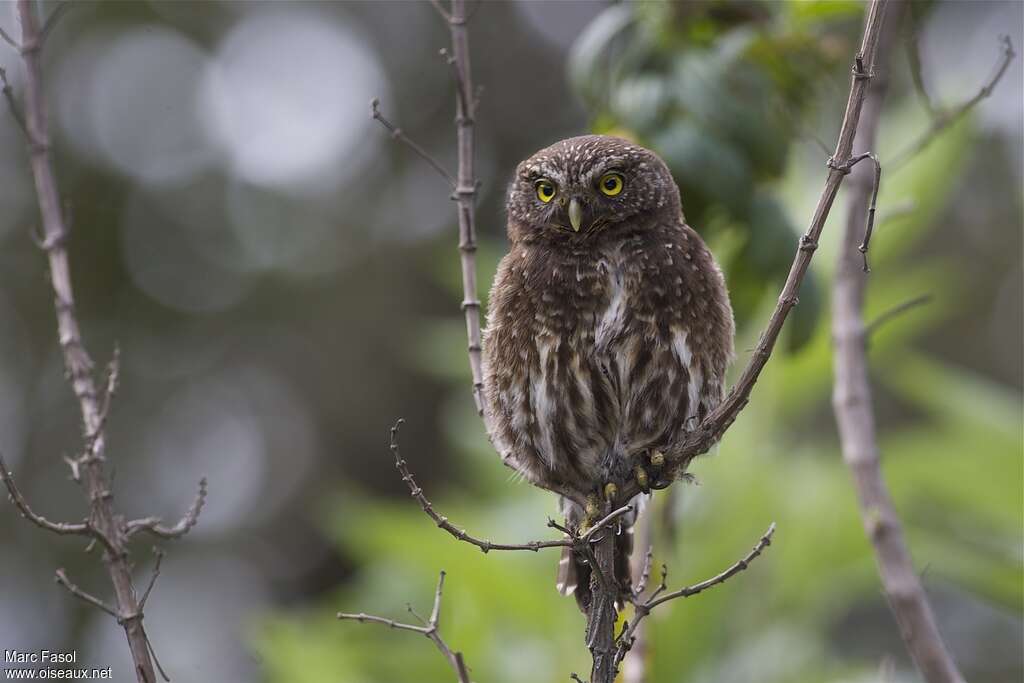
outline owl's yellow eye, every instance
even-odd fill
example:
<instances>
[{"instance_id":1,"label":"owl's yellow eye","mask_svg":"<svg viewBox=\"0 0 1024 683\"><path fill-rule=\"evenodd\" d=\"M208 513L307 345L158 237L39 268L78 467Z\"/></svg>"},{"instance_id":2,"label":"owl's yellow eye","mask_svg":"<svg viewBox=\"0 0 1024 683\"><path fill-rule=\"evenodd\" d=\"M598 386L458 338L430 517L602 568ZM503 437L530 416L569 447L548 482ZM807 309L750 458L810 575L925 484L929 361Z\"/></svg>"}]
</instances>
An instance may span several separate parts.
<instances>
[{"instance_id":1,"label":"owl's yellow eye","mask_svg":"<svg viewBox=\"0 0 1024 683\"><path fill-rule=\"evenodd\" d=\"M542 202L547 203L551 201L555 196L557 192L555 185L550 181L542 179L535 184L537 196Z\"/></svg>"},{"instance_id":2,"label":"owl's yellow eye","mask_svg":"<svg viewBox=\"0 0 1024 683\"><path fill-rule=\"evenodd\" d=\"M621 193L624 185L623 175L612 172L602 176L599 182L599 187L602 193L608 196L615 196Z\"/></svg>"}]
</instances>

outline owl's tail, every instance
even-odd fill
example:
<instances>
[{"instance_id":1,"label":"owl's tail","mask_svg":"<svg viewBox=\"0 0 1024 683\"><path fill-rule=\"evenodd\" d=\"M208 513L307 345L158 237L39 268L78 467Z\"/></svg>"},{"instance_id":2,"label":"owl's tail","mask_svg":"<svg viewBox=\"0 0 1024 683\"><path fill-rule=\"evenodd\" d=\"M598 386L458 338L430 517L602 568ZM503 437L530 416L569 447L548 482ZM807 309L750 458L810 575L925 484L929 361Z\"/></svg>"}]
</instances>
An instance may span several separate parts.
<instances>
[{"instance_id":1,"label":"owl's tail","mask_svg":"<svg viewBox=\"0 0 1024 683\"><path fill-rule=\"evenodd\" d=\"M632 589L632 581L630 567L630 560L634 544L634 524L639 513L640 502L639 497L630 502L635 511L621 518L618 524L611 529L615 532L615 582L619 589L617 607L621 609ZM584 613L588 612L592 597L590 585L591 581L591 567L571 549L563 548L558 567L556 588L563 595L573 595L579 607ZM577 527L584 517L584 510L572 502L562 499L561 506L568 525Z\"/></svg>"}]
</instances>

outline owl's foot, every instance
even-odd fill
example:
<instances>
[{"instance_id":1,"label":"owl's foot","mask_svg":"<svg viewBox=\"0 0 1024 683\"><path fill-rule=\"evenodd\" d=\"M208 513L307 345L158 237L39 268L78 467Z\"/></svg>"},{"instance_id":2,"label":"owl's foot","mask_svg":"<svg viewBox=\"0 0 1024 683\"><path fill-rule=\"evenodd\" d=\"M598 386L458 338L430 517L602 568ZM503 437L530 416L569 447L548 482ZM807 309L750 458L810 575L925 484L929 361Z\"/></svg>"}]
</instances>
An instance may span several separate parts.
<instances>
[{"instance_id":1,"label":"owl's foot","mask_svg":"<svg viewBox=\"0 0 1024 683\"><path fill-rule=\"evenodd\" d=\"M652 466L658 469L660 469L664 466L665 462L665 457L662 452L657 450L653 450L650 454L650 461Z\"/></svg>"},{"instance_id":2,"label":"owl's foot","mask_svg":"<svg viewBox=\"0 0 1024 683\"><path fill-rule=\"evenodd\" d=\"M650 493L650 480L647 472L643 465L636 465L634 469L634 476L637 483L643 493Z\"/></svg>"},{"instance_id":3,"label":"owl's foot","mask_svg":"<svg viewBox=\"0 0 1024 683\"><path fill-rule=\"evenodd\" d=\"M605 500L609 503L612 503L617 495L618 491L618 488L616 484L612 482L608 482L604 487L603 491Z\"/></svg>"},{"instance_id":4,"label":"owl's foot","mask_svg":"<svg viewBox=\"0 0 1024 683\"><path fill-rule=\"evenodd\" d=\"M648 457L649 467L643 470L647 481L642 481L639 475L637 481L643 491L646 493L652 488L665 488L666 473L665 471L666 459L664 453L659 450L652 449L647 453ZM637 466L637 470L643 469L642 466Z\"/></svg>"},{"instance_id":5,"label":"owl's foot","mask_svg":"<svg viewBox=\"0 0 1024 683\"><path fill-rule=\"evenodd\" d=\"M587 496L584 508L584 518L579 527L579 532L585 532L590 528L605 515L610 505L614 504L616 498L618 494L618 486L612 482L607 482L603 488Z\"/></svg>"},{"instance_id":6,"label":"owl's foot","mask_svg":"<svg viewBox=\"0 0 1024 683\"><path fill-rule=\"evenodd\" d=\"M593 493L587 496L584 510L585 515L580 525L579 530L583 534L592 527L594 523L600 519L602 507L601 498L597 493Z\"/></svg>"}]
</instances>

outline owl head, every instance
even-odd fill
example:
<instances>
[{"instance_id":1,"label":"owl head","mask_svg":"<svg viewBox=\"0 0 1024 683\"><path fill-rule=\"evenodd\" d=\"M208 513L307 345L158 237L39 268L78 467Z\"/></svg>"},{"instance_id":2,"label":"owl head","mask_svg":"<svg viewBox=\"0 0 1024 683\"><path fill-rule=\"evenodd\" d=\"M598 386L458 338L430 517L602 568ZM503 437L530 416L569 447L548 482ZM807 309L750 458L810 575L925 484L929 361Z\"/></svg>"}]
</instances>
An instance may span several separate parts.
<instances>
[{"instance_id":1,"label":"owl head","mask_svg":"<svg viewBox=\"0 0 1024 683\"><path fill-rule=\"evenodd\" d=\"M630 229L643 228L645 218L655 219L667 215L680 216L680 203L678 189L666 165L655 153L621 138L598 135L590 135L565 139L539 151L519 164L508 194L509 237L513 242L526 240L577 241L601 234L610 234L628 225Z\"/></svg>"}]
</instances>

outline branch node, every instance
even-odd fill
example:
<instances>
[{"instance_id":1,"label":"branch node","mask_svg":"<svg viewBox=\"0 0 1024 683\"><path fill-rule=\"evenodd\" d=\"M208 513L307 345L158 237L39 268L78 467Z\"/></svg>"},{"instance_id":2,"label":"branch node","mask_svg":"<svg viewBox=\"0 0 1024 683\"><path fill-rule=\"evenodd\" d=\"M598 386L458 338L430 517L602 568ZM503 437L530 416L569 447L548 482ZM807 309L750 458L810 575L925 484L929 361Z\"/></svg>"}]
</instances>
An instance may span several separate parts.
<instances>
[{"instance_id":1,"label":"branch node","mask_svg":"<svg viewBox=\"0 0 1024 683\"><path fill-rule=\"evenodd\" d=\"M817 250L819 245L817 239L810 235L805 234L800 237L799 244L799 249L800 251L812 253Z\"/></svg>"}]
</instances>

